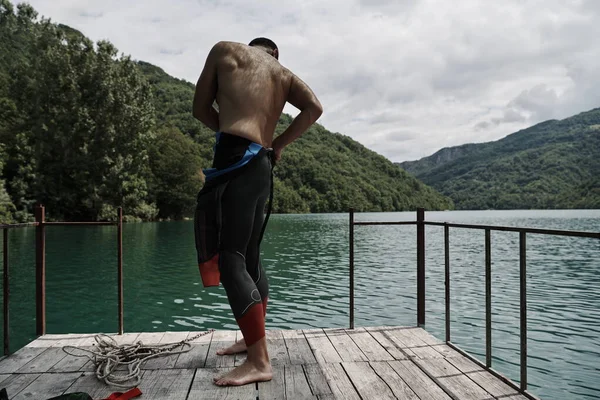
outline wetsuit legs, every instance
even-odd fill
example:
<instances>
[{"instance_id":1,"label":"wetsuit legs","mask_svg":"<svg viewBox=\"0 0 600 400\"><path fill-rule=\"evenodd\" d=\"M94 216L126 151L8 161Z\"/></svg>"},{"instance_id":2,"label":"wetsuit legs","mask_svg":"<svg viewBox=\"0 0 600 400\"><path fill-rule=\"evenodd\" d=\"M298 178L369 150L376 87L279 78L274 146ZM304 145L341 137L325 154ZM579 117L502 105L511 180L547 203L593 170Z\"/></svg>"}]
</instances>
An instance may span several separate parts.
<instances>
[{"instance_id":1,"label":"wetsuit legs","mask_svg":"<svg viewBox=\"0 0 600 400\"><path fill-rule=\"evenodd\" d=\"M260 262L260 235L264 218L264 210L269 195L270 183L270 161L265 157L229 182L222 197L222 223L219 265L221 280L227 294L231 308L248 347L265 336L265 318L266 300L268 296L268 283Z\"/></svg>"}]
</instances>

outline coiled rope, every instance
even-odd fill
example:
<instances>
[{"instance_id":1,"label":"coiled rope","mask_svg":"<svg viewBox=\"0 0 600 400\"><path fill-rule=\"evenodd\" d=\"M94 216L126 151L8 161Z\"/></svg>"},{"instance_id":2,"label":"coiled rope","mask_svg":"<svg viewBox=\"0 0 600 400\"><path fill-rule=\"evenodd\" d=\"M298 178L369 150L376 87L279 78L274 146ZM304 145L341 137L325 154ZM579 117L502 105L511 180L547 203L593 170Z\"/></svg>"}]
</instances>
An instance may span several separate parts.
<instances>
[{"instance_id":1,"label":"coiled rope","mask_svg":"<svg viewBox=\"0 0 600 400\"><path fill-rule=\"evenodd\" d=\"M77 357L87 357L95 366L96 377L107 384L120 388L127 389L137 386L141 381L141 365L151 359L185 353L191 350L191 342L214 331L211 329L179 342L154 345L145 345L140 341L130 345L118 345L112 336L101 334L95 336L96 350L85 349L73 346L66 346L62 348L65 353ZM83 352L83 354L76 354L71 351ZM125 366L126 370L121 368Z\"/></svg>"}]
</instances>

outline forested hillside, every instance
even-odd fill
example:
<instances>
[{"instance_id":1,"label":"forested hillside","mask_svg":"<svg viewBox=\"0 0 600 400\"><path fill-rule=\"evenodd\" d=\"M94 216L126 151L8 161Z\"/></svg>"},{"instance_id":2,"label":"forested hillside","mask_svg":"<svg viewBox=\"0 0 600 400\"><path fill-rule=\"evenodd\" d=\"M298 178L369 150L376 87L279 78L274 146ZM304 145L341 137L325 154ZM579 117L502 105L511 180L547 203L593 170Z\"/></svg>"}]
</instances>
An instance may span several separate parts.
<instances>
[{"instance_id":1,"label":"forested hillside","mask_svg":"<svg viewBox=\"0 0 600 400\"><path fill-rule=\"evenodd\" d=\"M210 166L214 134L192 117L191 110L194 84L168 76L160 68L119 55L116 47L105 41L94 43L74 29L40 18L31 6L23 4L15 6L7 0L0 0L0 191L0 221L7 222L31 220L35 204L46 204L48 219L99 220L115 218L117 207L123 206L128 220L177 219L193 215L196 195L202 185L201 169ZM410 210L420 206L430 209L446 209L453 206L450 201L382 157L344 135L331 133L317 124L299 140L287 148L275 172L275 212L338 212L353 207L361 211L391 211ZM283 115L276 131L280 134L291 121L291 116Z\"/></svg>"}]
</instances>

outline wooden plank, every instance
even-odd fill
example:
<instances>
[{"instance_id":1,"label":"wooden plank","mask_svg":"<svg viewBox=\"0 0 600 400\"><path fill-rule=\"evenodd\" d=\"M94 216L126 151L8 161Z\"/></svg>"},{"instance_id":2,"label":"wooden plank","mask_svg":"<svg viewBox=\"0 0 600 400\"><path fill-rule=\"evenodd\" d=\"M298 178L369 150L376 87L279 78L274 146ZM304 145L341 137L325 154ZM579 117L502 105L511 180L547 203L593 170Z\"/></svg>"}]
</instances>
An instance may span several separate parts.
<instances>
[{"instance_id":1,"label":"wooden plank","mask_svg":"<svg viewBox=\"0 0 600 400\"><path fill-rule=\"evenodd\" d=\"M384 328L375 328L366 328L366 330L386 351L396 360L404 360L408 359L407 354L402 351L389 337L385 332Z\"/></svg>"},{"instance_id":2,"label":"wooden plank","mask_svg":"<svg viewBox=\"0 0 600 400\"><path fill-rule=\"evenodd\" d=\"M362 351L369 361L383 361L394 360L394 359L379 342L372 337L364 328L358 328L353 330L346 330L347 334Z\"/></svg>"},{"instance_id":3,"label":"wooden plank","mask_svg":"<svg viewBox=\"0 0 600 400\"><path fill-rule=\"evenodd\" d=\"M364 399L373 399L375 398L383 400L395 400L396 398L388 386L375 372L367 362L347 362L342 364L343 367L354 385L360 396Z\"/></svg>"},{"instance_id":4,"label":"wooden plank","mask_svg":"<svg viewBox=\"0 0 600 400\"><path fill-rule=\"evenodd\" d=\"M68 372L74 372L81 371L84 366L90 361L87 357L78 357L77 355L82 355L86 353L82 350L94 350L95 348L91 346L87 346L83 347L78 347L77 350L73 349L67 349L71 353L76 354L76 355L66 354L66 356L47 371L51 373Z\"/></svg>"},{"instance_id":5,"label":"wooden plank","mask_svg":"<svg viewBox=\"0 0 600 400\"><path fill-rule=\"evenodd\" d=\"M370 362L371 366L377 375L389 386L396 397L400 399L413 400L419 400L419 398L416 394L387 362Z\"/></svg>"},{"instance_id":6,"label":"wooden plank","mask_svg":"<svg viewBox=\"0 0 600 400\"><path fill-rule=\"evenodd\" d=\"M192 346L189 351L180 355L177 360L174 368L182 368L187 369L192 368L200 368L204 367L212 338L212 332L190 342ZM188 339L197 335L197 332L192 332L188 335Z\"/></svg>"},{"instance_id":7,"label":"wooden plank","mask_svg":"<svg viewBox=\"0 0 600 400\"><path fill-rule=\"evenodd\" d=\"M405 328L392 328L387 331L405 345L403 347L409 348L416 347L421 347L428 346L428 344L419 338L414 332L414 330Z\"/></svg>"},{"instance_id":8,"label":"wooden plank","mask_svg":"<svg viewBox=\"0 0 600 400\"><path fill-rule=\"evenodd\" d=\"M194 377L194 370L190 369L173 369L171 370L148 370L144 371L141 381L138 387L142 391L144 399L167 400L186 400L190 386Z\"/></svg>"},{"instance_id":9,"label":"wooden plank","mask_svg":"<svg viewBox=\"0 0 600 400\"><path fill-rule=\"evenodd\" d=\"M437 345L443 344L443 342L435 337L424 329L422 328L415 328L417 327L413 328L406 329L406 332L409 332L416 337L428 345L432 346Z\"/></svg>"},{"instance_id":10,"label":"wooden plank","mask_svg":"<svg viewBox=\"0 0 600 400\"><path fill-rule=\"evenodd\" d=\"M483 371L486 370L461 354L457 352L458 356L445 359L451 363L454 367L463 373L467 373Z\"/></svg>"},{"instance_id":11,"label":"wooden plank","mask_svg":"<svg viewBox=\"0 0 600 400\"><path fill-rule=\"evenodd\" d=\"M290 330L284 330L282 333L290 361L290 363L294 365L316 363L315 357L302 331Z\"/></svg>"},{"instance_id":12,"label":"wooden plank","mask_svg":"<svg viewBox=\"0 0 600 400\"><path fill-rule=\"evenodd\" d=\"M12 374L2 381L1 387L6 389L10 399L11 399L18 394L23 390L34 382L42 374Z\"/></svg>"},{"instance_id":13,"label":"wooden plank","mask_svg":"<svg viewBox=\"0 0 600 400\"><path fill-rule=\"evenodd\" d=\"M347 400L360 400L360 397L349 379L340 363L323 363L321 365L323 373L335 399L336 398Z\"/></svg>"},{"instance_id":14,"label":"wooden plank","mask_svg":"<svg viewBox=\"0 0 600 400\"><path fill-rule=\"evenodd\" d=\"M172 369L176 364L179 354L173 354L159 357L151 359L142 365L142 369L154 370L157 369ZM170 344L174 345L184 340L189 336L189 332L166 332L162 338L159 344L163 345ZM172 351L178 352L182 350L184 346L179 346Z\"/></svg>"},{"instance_id":15,"label":"wooden plank","mask_svg":"<svg viewBox=\"0 0 600 400\"><path fill-rule=\"evenodd\" d=\"M282 332L279 330L272 330L266 332L267 344L268 351L272 366L286 365L290 365L291 363L290 357L286 346Z\"/></svg>"},{"instance_id":16,"label":"wooden plank","mask_svg":"<svg viewBox=\"0 0 600 400\"><path fill-rule=\"evenodd\" d=\"M126 333L122 335L111 335L112 339L114 339L117 343L117 345L128 345L133 344L137 342L139 337L140 337L140 333Z\"/></svg>"},{"instance_id":17,"label":"wooden plank","mask_svg":"<svg viewBox=\"0 0 600 400\"><path fill-rule=\"evenodd\" d=\"M303 332L317 362L334 363L339 363L343 361L340 356L327 336L322 329L314 330L304 330Z\"/></svg>"},{"instance_id":18,"label":"wooden plank","mask_svg":"<svg viewBox=\"0 0 600 400\"><path fill-rule=\"evenodd\" d=\"M233 367L235 364L235 355L216 355L216 350L233 345L236 339L236 331L230 331L218 330L213 332L211 341L206 361L205 366L209 368Z\"/></svg>"},{"instance_id":19,"label":"wooden plank","mask_svg":"<svg viewBox=\"0 0 600 400\"><path fill-rule=\"evenodd\" d=\"M405 359L416 358L417 356L412 350L403 335L398 334L399 328L388 328L382 331L382 335L392 342L402 352L405 354Z\"/></svg>"},{"instance_id":20,"label":"wooden plank","mask_svg":"<svg viewBox=\"0 0 600 400\"><path fill-rule=\"evenodd\" d=\"M250 385L223 387L216 386L213 382L213 376L226 373L229 369L225 368L203 368L196 370L196 374L194 378L188 398L190 400L256 400L257 396L255 387L257 385Z\"/></svg>"},{"instance_id":21,"label":"wooden plank","mask_svg":"<svg viewBox=\"0 0 600 400\"><path fill-rule=\"evenodd\" d=\"M61 348L53 347L48 348L42 353L17 370L16 373L42 373L46 372L60 361L68 355Z\"/></svg>"},{"instance_id":22,"label":"wooden plank","mask_svg":"<svg viewBox=\"0 0 600 400\"><path fill-rule=\"evenodd\" d=\"M160 341L165 334L164 332L143 332L145 333L140 333L138 337L136 338L134 343L140 342L144 345L154 345L160 343Z\"/></svg>"},{"instance_id":23,"label":"wooden plank","mask_svg":"<svg viewBox=\"0 0 600 400\"><path fill-rule=\"evenodd\" d=\"M0 384L11 376L11 374L0 374ZM1 385L0 387L2 387Z\"/></svg>"},{"instance_id":24,"label":"wooden plank","mask_svg":"<svg viewBox=\"0 0 600 400\"><path fill-rule=\"evenodd\" d=\"M411 361L388 361L390 365L396 372L421 399L436 400L450 400L451 398L430 378L416 365Z\"/></svg>"},{"instance_id":25,"label":"wooden plank","mask_svg":"<svg viewBox=\"0 0 600 400\"><path fill-rule=\"evenodd\" d=\"M116 391L124 391L121 389L116 389L108 385L102 381L98 380L94 372L84 372L73 384L72 386L68 388L68 393L81 392L87 393L94 399L102 399L107 398L111 394Z\"/></svg>"},{"instance_id":26,"label":"wooden plank","mask_svg":"<svg viewBox=\"0 0 600 400\"><path fill-rule=\"evenodd\" d=\"M446 360L415 360L421 366L442 385L459 399L472 400L476 400L491 399L493 396L485 391L477 384L462 373Z\"/></svg>"},{"instance_id":27,"label":"wooden plank","mask_svg":"<svg viewBox=\"0 0 600 400\"><path fill-rule=\"evenodd\" d=\"M431 346L432 348L441 354L446 358L453 357L465 357L449 346L445 344L441 344L443 345L437 345Z\"/></svg>"},{"instance_id":28,"label":"wooden plank","mask_svg":"<svg viewBox=\"0 0 600 400\"><path fill-rule=\"evenodd\" d=\"M323 372L321 366L315 363L310 364L303 365L303 367L307 380L313 394L318 396L332 394L331 389Z\"/></svg>"},{"instance_id":29,"label":"wooden plank","mask_svg":"<svg viewBox=\"0 0 600 400\"><path fill-rule=\"evenodd\" d=\"M307 378L301 365L284 365L285 379L285 392L286 398L291 400L296 399L301 400L316 399L316 396L312 394L310 386L307 380Z\"/></svg>"},{"instance_id":30,"label":"wooden plank","mask_svg":"<svg viewBox=\"0 0 600 400\"><path fill-rule=\"evenodd\" d=\"M510 395L518 395L518 391L502 381L502 380L496 377L488 371L483 372L474 372L465 375L475 382L485 390L489 393L495 397L504 397Z\"/></svg>"},{"instance_id":31,"label":"wooden plank","mask_svg":"<svg viewBox=\"0 0 600 400\"><path fill-rule=\"evenodd\" d=\"M430 346L424 346L420 347L412 347L410 350L420 359L443 359L444 357L443 355Z\"/></svg>"},{"instance_id":32,"label":"wooden plank","mask_svg":"<svg viewBox=\"0 0 600 400\"><path fill-rule=\"evenodd\" d=\"M342 360L347 362L368 361L368 359L358 346L354 342L343 329L324 330L327 336L342 359Z\"/></svg>"},{"instance_id":33,"label":"wooden plank","mask_svg":"<svg viewBox=\"0 0 600 400\"><path fill-rule=\"evenodd\" d=\"M285 399L285 384L284 365L278 366L273 366L273 380L266 382L258 382L257 386L258 390L258 396L260 400L278 400Z\"/></svg>"},{"instance_id":34,"label":"wooden plank","mask_svg":"<svg viewBox=\"0 0 600 400\"><path fill-rule=\"evenodd\" d=\"M11 399L15 400L47 399L63 394L81 375L81 373L65 373L63 374L42 374L29 385Z\"/></svg>"},{"instance_id":35,"label":"wooden plank","mask_svg":"<svg viewBox=\"0 0 600 400\"><path fill-rule=\"evenodd\" d=\"M370 364L373 369L379 376L391 389L393 393L398 399L413 400L419 400L419 398L407 384L390 365L388 362L371 362Z\"/></svg>"},{"instance_id":36,"label":"wooden plank","mask_svg":"<svg viewBox=\"0 0 600 400\"><path fill-rule=\"evenodd\" d=\"M0 361L0 373L12 373L16 371L23 366L45 351L47 348L37 347L26 347L19 350L11 355Z\"/></svg>"}]
</instances>

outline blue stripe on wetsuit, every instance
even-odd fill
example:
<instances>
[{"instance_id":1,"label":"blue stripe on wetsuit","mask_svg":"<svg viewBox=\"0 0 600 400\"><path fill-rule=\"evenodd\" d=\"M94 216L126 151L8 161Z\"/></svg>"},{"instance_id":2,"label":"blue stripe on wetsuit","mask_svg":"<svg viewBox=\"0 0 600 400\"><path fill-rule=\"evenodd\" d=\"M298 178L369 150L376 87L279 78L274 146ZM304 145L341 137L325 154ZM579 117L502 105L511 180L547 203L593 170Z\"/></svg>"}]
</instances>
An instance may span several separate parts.
<instances>
[{"instance_id":1,"label":"blue stripe on wetsuit","mask_svg":"<svg viewBox=\"0 0 600 400\"><path fill-rule=\"evenodd\" d=\"M262 145L252 142L251 142L241 160L224 169L218 169L214 168L202 169L205 176L205 181L207 182L224 174L241 167L245 165L253 158L257 155L262 148ZM219 141L221 134L220 132L216 132L216 140L215 149Z\"/></svg>"}]
</instances>

